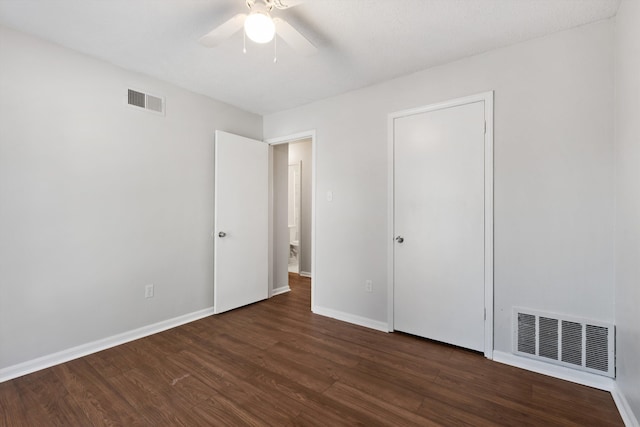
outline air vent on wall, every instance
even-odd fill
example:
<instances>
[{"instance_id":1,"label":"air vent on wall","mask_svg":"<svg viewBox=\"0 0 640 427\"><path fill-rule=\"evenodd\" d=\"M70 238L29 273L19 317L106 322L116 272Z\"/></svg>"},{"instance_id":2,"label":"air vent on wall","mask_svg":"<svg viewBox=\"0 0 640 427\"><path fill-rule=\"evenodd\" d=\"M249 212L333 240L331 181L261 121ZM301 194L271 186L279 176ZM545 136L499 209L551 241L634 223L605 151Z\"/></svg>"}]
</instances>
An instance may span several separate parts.
<instances>
[{"instance_id":1,"label":"air vent on wall","mask_svg":"<svg viewBox=\"0 0 640 427\"><path fill-rule=\"evenodd\" d=\"M574 318L569 316L552 314L526 309L514 308L513 315L514 328L513 353L601 375L615 377L614 336L614 325L606 323Z\"/></svg>"},{"instance_id":2,"label":"air vent on wall","mask_svg":"<svg viewBox=\"0 0 640 427\"><path fill-rule=\"evenodd\" d=\"M148 111L164 115L165 109L165 103L164 98L152 95L138 91L130 89L128 89L128 95L127 99L128 105L144 109Z\"/></svg>"}]
</instances>

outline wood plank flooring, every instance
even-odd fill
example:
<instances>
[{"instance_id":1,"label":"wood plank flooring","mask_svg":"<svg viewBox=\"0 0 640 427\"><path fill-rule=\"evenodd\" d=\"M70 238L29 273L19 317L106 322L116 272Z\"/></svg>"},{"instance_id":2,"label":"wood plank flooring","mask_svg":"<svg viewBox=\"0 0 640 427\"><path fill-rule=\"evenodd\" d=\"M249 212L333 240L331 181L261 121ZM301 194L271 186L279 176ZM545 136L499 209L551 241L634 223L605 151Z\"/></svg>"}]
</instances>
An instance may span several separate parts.
<instances>
[{"instance_id":1,"label":"wood plank flooring","mask_svg":"<svg viewBox=\"0 0 640 427\"><path fill-rule=\"evenodd\" d=\"M291 292L238 310L206 318L180 327L0 384L0 426L91 426L114 425L131 426L270 425L339 426L343 425L444 426L470 425L475 426L619 426L623 424L609 393L570 383L489 361L479 354L399 333L387 334L329 319L310 313L310 281L291 273Z\"/></svg>"}]
</instances>

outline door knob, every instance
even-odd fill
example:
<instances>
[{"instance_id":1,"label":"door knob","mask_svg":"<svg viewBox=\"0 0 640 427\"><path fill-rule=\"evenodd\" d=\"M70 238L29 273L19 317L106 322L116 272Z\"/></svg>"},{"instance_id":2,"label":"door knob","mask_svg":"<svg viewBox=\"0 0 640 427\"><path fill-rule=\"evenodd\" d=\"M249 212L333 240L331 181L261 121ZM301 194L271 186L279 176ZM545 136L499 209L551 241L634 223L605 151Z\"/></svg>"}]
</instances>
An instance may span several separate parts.
<instances>
[{"instance_id":1,"label":"door knob","mask_svg":"<svg viewBox=\"0 0 640 427\"><path fill-rule=\"evenodd\" d=\"M226 233L222 231L221 231L218 233L218 237L222 238L226 236Z\"/></svg>"},{"instance_id":2,"label":"door knob","mask_svg":"<svg viewBox=\"0 0 640 427\"><path fill-rule=\"evenodd\" d=\"M394 239L399 243L403 243L404 239L402 236L398 236Z\"/></svg>"}]
</instances>

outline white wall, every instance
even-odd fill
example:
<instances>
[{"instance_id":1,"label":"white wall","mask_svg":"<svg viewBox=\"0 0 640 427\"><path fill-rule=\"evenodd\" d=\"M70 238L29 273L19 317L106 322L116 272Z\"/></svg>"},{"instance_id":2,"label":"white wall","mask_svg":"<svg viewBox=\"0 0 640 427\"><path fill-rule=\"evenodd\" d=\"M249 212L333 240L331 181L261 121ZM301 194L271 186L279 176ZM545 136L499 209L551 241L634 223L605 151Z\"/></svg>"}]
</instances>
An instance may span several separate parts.
<instances>
[{"instance_id":1,"label":"white wall","mask_svg":"<svg viewBox=\"0 0 640 427\"><path fill-rule=\"evenodd\" d=\"M317 129L316 190L316 264L314 274L315 305L372 321L387 322L387 115L392 112L495 89L495 348L506 352L511 350L511 308L520 306L613 322L613 101L613 21L604 21L493 51L284 112L264 117L264 136L270 138L310 129ZM366 294L364 280L372 278L375 292ZM326 192L333 190L333 202L327 202Z\"/></svg>"},{"instance_id":2,"label":"white wall","mask_svg":"<svg viewBox=\"0 0 640 427\"><path fill-rule=\"evenodd\" d=\"M288 275L289 243L288 212L288 178L289 148L288 144L273 145L272 151L273 165L273 228L274 232L273 241L273 266L274 278L273 289L287 289L289 285Z\"/></svg>"},{"instance_id":3,"label":"white wall","mask_svg":"<svg viewBox=\"0 0 640 427\"><path fill-rule=\"evenodd\" d=\"M301 273L311 274L312 232L311 234L312 204L312 144L311 139L307 139L297 142L289 143L289 164L301 162L301 182L300 209L301 213L300 236L300 250L299 269Z\"/></svg>"},{"instance_id":4,"label":"white wall","mask_svg":"<svg viewBox=\"0 0 640 427\"><path fill-rule=\"evenodd\" d=\"M213 253L210 234L213 228L213 146L215 128L256 138L262 138L262 118L145 76L131 72L5 28L0 29L0 247L0 369L61 350L213 306ZM126 105L126 90L129 85L166 97L166 117L139 111ZM155 283L155 297L144 300L144 285Z\"/></svg>"},{"instance_id":5,"label":"white wall","mask_svg":"<svg viewBox=\"0 0 640 427\"><path fill-rule=\"evenodd\" d=\"M640 120L640 1L623 1L616 17L616 116L616 154L615 161L616 183L615 191L616 201L616 260L615 316L617 328L617 383L635 415L636 420L640 420Z\"/></svg>"}]
</instances>

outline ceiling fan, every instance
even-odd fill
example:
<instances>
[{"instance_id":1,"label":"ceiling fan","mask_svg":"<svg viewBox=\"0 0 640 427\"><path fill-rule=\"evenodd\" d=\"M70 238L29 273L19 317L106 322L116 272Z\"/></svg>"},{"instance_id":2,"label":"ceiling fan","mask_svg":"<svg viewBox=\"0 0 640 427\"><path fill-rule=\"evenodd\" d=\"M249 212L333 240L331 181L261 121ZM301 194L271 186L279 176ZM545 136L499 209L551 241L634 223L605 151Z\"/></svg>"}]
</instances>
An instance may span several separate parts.
<instances>
[{"instance_id":1,"label":"ceiling fan","mask_svg":"<svg viewBox=\"0 0 640 427\"><path fill-rule=\"evenodd\" d=\"M215 47L244 27L246 37L257 43L268 43L277 35L297 52L303 55L311 55L317 52L317 48L290 24L278 17L272 19L270 12L274 9L286 9L303 2L305 0L246 0L246 4L249 9L249 14L238 14L214 29L199 40L200 44L207 47Z\"/></svg>"}]
</instances>

